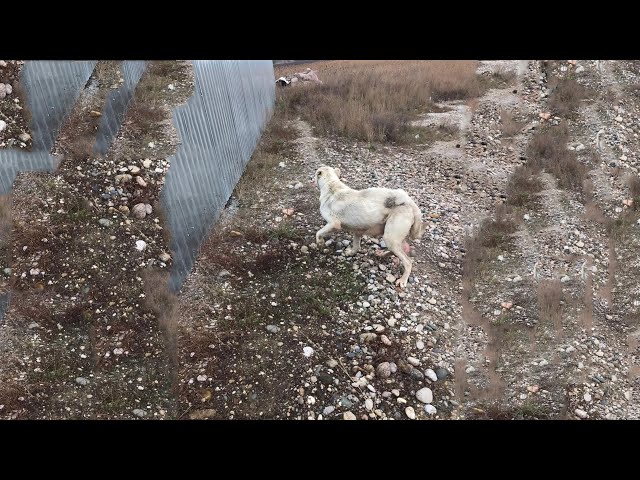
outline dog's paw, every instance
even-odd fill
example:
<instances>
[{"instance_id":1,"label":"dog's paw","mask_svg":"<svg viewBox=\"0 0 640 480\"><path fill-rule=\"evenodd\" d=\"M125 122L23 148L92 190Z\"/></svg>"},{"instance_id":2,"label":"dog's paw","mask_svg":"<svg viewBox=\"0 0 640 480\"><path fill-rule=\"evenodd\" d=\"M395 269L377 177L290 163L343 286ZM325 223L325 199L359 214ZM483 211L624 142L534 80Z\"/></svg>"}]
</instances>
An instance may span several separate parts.
<instances>
[{"instance_id":1,"label":"dog's paw","mask_svg":"<svg viewBox=\"0 0 640 480\"><path fill-rule=\"evenodd\" d=\"M325 241L324 238L322 238L316 237L316 243L320 249L322 247L325 245Z\"/></svg>"},{"instance_id":2,"label":"dog's paw","mask_svg":"<svg viewBox=\"0 0 640 480\"><path fill-rule=\"evenodd\" d=\"M407 280L401 278L396 281L396 285L400 286L402 289L406 288L407 284Z\"/></svg>"}]
</instances>

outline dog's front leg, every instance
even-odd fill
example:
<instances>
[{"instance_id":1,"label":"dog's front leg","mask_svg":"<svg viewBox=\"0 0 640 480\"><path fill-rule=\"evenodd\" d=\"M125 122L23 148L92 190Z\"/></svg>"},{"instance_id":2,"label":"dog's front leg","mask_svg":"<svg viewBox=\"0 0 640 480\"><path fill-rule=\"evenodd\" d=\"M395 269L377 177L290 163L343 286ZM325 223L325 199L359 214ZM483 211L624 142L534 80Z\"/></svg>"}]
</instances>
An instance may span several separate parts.
<instances>
[{"instance_id":1,"label":"dog's front leg","mask_svg":"<svg viewBox=\"0 0 640 480\"><path fill-rule=\"evenodd\" d=\"M323 237L336 230L340 229L340 222L330 222L322 228L316 233L316 243L320 246L325 243Z\"/></svg>"},{"instance_id":2,"label":"dog's front leg","mask_svg":"<svg viewBox=\"0 0 640 480\"><path fill-rule=\"evenodd\" d=\"M361 245L361 241L362 235L360 234L354 234L353 244L352 248L348 248L345 252L345 255L350 256L354 255L356 253L360 250Z\"/></svg>"}]
</instances>

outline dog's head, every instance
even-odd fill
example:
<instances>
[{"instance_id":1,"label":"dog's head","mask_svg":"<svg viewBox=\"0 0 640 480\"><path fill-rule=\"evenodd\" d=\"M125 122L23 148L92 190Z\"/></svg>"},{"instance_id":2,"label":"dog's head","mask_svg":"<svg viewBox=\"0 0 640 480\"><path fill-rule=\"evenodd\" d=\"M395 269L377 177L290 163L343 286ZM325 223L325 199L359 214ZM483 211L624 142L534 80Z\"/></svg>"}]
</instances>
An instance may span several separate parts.
<instances>
[{"instance_id":1,"label":"dog's head","mask_svg":"<svg viewBox=\"0 0 640 480\"><path fill-rule=\"evenodd\" d=\"M314 180L318 188L322 188L322 185L331 180L335 180L339 179L340 175L340 169L327 166L322 166L316 170Z\"/></svg>"}]
</instances>

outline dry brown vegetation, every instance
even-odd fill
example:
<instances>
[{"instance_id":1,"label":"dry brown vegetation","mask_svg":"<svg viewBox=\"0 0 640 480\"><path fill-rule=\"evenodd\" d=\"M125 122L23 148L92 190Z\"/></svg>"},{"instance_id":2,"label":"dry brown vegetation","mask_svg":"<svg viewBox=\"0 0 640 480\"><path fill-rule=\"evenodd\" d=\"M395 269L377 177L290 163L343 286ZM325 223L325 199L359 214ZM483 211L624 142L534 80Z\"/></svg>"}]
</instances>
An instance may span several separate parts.
<instances>
[{"instance_id":1,"label":"dry brown vegetation","mask_svg":"<svg viewBox=\"0 0 640 480\"><path fill-rule=\"evenodd\" d=\"M532 196L542 190L542 183L536 176L531 168L527 166L520 166L515 169L513 173L509 178L506 188L507 204L520 207L530 204L532 200Z\"/></svg>"},{"instance_id":2,"label":"dry brown vegetation","mask_svg":"<svg viewBox=\"0 0 640 480\"><path fill-rule=\"evenodd\" d=\"M473 278L484 262L490 258L494 250L503 248L508 244L510 237L517 229L517 225L512 215L511 209L505 204L497 205L494 219L488 218L483 221L475 235L465 238L465 253L463 269L463 274L465 278L469 280Z\"/></svg>"},{"instance_id":3,"label":"dry brown vegetation","mask_svg":"<svg viewBox=\"0 0 640 480\"><path fill-rule=\"evenodd\" d=\"M565 117L572 117L576 112L582 100L588 98L590 94L588 89L574 80L566 78L556 81L554 78L555 87L552 86L552 93L549 98L549 107L553 113Z\"/></svg>"},{"instance_id":4,"label":"dry brown vegetation","mask_svg":"<svg viewBox=\"0 0 640 480\"><path fill-rule=\"evenodd\" d=\"M501 123L500 128L502 132L505 137L511 137L518 134L524 126L524 122L519 121L515 120L514 116L510 112L506 110L502 110L500 114Z\"/></svg>"},{"instance_id":5,"label":"dry brown vegetation","mask_svg":"<svg viewBox=\"0 0 640 480\"><path fill-rule=\"evenodd\" d=\"M412 115L437 110L435 102L470 99L481 94L486 85L476 73L478 62L474 61L335 61L312 64L313 69L318 71L323 84L286 87L278 91L277 106L284 115L299 115L306 119L323 134L334 134L371 142L403 142L414 138L415 134L408 123ZM276 77L300 70L299 66L276 68Z\"/></svg>"},{"instance_id":6,"label":"dry brown vegetation","mask_svg":"<svg viewBox=\"0 0 640 480\"><path fill-rule=\"evenodd\" d=\"M535 174L544 170L556 177L560 187L577 191L582 191L582 186L588 167L578 161L575 152L567 149L567 143L569 136L568 128L565 123L557 126L548 126L537 132L531 139L527 147L527 164Z\"/></svg>"},{"instance_id":7,"label":"dry brown vegetation","mask_svg":"<svg viewBox=\"0 0 640 480\"><path fill-rule=\"evenodd\" d=\"M561 303L563 299L562 286L559 280L542 280L538 288L538 305L541 322L547 322L553 326L558 334L561 330L561 321L562 307Z\"/></svg>"}]
</instances>

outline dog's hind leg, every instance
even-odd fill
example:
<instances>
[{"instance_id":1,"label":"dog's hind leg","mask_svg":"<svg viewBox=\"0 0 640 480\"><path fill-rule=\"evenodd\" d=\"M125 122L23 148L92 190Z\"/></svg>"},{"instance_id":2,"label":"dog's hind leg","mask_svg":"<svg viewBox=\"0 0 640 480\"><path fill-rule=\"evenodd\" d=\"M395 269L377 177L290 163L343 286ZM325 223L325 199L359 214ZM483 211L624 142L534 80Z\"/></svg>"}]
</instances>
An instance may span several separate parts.
<instances>
[{"instance_id":1,"label":"dog's hind leg","mask_svg":"<svg viewBox=\"0 0 640 480\"><path fill-rule=\"evenodd\" d=\"M358 252L361 248L361 244L362 234L354 234L353 242L353 246L345 251L345 255L347 256L351 256Z\"/></svg>"},{"instance_id":2,"label":"dog's hind leg","mask_svg":"<svg viewBox=\"0 0 640 480\"><path fill-rule=\"evenodd\" d=\"M408 234L413 223L413 217L407 214L407 209L399 206L388 218L386 224L383 238L388 249L399 258L403 266L403 274L400 279L396 282L402 288L406 287L412 267L412 259L407 256L404 245L407 243L404 240Z\"/></svg>"},{"instance_id":3,"label":"dog's hind leg","mask_svg":"<svg viewBox=\"0 0 640 480\"><path fill-rule=\"evenodd\" d=\"M316 233L316 244L321 245L324 241L323 237L336 230L340 229L340 222L331 222L326 225L322 228Z\"/></svg>"}]
</instances>

